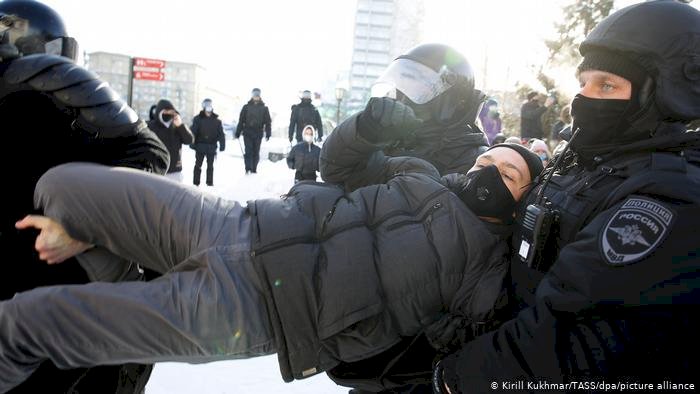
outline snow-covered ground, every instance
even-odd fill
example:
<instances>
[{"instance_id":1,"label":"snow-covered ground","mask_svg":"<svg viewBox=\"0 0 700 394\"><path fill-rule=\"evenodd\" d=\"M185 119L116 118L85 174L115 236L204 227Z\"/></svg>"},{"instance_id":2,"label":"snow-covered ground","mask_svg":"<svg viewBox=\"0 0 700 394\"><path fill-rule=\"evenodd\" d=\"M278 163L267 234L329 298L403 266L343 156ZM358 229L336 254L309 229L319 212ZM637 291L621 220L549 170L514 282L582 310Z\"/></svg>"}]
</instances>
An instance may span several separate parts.
<instances>
[{"instance_id":1,"label":"snow-covered ground","mask_svg":"<svg viewBox=\"0 0 700 394\"><path fill-rule=\"evenodd\" d=\"M195 365L180 363L157 363L146 389L146 394L264 394L270 393L301 394L324 394L347 393L349 389L335 385L324 373L302 380L289 383L284 383L280 375L276 355L244 360L227 361ZM293 184L294 171L288 169L284 160L272 163L265 156L259 164L257 174L244 175L244 166L238 141L228 139L226 151L218 154L215 164L214 187L200 186L201 190L244 203L249 200L264 198L277 197L287 192ZM192 171L194 164L194 151L183 145L183 183L192 184ZM205 180L205 172L203 167L202 186Z\"/></svg>"}]
</instances>

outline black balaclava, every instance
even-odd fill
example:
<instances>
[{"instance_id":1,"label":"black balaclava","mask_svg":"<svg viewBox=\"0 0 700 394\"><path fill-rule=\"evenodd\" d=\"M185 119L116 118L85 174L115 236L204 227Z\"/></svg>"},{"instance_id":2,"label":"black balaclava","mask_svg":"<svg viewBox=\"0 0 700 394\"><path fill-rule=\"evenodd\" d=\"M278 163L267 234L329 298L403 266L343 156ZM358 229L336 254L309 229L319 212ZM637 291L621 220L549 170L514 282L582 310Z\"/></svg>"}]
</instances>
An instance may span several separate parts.
<instances>
[{"instance_id":1,"label":"black balaclava","mask_svg":"<svg viewBox=\"0 0 700 394\"><path fill-rule=\"evenodd\" d=\"M632 86L631 98L627 100L613 99L596 99L577 94L571 104L571 114L573 118L573 131L578 133L571 147L576 152L585 158L596 154L609 148L648 137L653 130L644 130L644 126L638 122L641 116L646 110L649 94L648 87L652 81L650 77L643 67L629 57L618 52L602 49L593 49L587 52L579 68L579 72L590 70L597 70L609 72L622 77L630 81Z\"/></svg>"}]
</instances>

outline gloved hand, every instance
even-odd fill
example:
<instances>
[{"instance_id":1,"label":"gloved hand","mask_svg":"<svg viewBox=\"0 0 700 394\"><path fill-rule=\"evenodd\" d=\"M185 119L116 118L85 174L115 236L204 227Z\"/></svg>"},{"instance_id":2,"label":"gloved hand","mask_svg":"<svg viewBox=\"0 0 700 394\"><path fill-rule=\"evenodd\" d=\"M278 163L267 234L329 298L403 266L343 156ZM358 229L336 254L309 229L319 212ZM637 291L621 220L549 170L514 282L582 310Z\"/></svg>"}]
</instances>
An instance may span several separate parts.
<instances>
[{"instance_id":1,"label":"gloved hand","mask_svg":"<svg viewBox=\"0 0 700 394\"><path fill-rule=\"evenodd\" d=\"M270 137L271 136L266 136L265 141L269 141Z\"/></svg>"},{"instance_id":2,"label":"gloved hand","mask_svg":"<svg viewBox=\"0 0 700 394\"><path fill-rule=\"evenodd\" d=\"M220 147L219 151L222 152L226 151L225 150L225 147Z\"/></svg>"},{"instance_id":3,"label":"gloved hand","mask_svg":"<svg viewBox=\"0 0 700 394\"><path fill-rule=\"evenodd\" d=\"M358 117L357 122L357 129L359 134L368 141L373 143L386 142L398 140L405 138L418 128L423 122L416 116L413 109L399 101L388 97L373 97L369 101L366 107Z\"/></svg>"},{"instance_id":4,"label":"gloved hand","mask_svg":"<svg viewBox=\"0 0 700 394\"><path fill-rule=\"evenodd\" d=\"M234 137L234 139L239 139L240 135L241 134L235 134Z\"/></svg>"}]
</instances>

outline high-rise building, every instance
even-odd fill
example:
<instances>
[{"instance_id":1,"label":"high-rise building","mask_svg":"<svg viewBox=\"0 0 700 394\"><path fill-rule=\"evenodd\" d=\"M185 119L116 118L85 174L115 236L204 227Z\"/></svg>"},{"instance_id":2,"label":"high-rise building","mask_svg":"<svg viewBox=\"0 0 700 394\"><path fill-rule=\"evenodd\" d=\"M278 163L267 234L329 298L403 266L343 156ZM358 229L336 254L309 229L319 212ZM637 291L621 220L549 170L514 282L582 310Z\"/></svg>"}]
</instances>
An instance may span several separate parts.
<instances>
[{"instance_id":1,"label":"high-rise building","mask_svg":"<svg viewBox=\"0 0 700 394\"><path fill-rule=\"evenodd\" d=\"M358 0L355 21L354 39L352 60L349 78L350 89L347 99L347 110L351 113L363 108L369 96L371 86L392 60L408 49L420 43L422 32L422 26L424 15L424 7L423 0Z\"/></svg>"},{"instance_id":2,"label":"high-rise building","mask_svg":"<svg viewBox=\"0 0 700 394\"><path fill-rule=\"evenodd\" d=\"M230 114L234 113L234 106L239 100L207 86L202 82L206 69L196 64L165 60L165 66L161 71L165 76L163 81L140 80L134 79L132 89L132 108L137 111L140 117L147 120L150 107L162 98L169 99L178 110L186 124L190 124L194 115L198 114L201 109L201 103L204 98L213 98L216 112L226 116L223 121L231 121ZM88 53L87 68L96 73L114 89L121 96L124 101L128 101L129 73L131 58L127 55L103 52Z\"/></svg>"}]
</instances>

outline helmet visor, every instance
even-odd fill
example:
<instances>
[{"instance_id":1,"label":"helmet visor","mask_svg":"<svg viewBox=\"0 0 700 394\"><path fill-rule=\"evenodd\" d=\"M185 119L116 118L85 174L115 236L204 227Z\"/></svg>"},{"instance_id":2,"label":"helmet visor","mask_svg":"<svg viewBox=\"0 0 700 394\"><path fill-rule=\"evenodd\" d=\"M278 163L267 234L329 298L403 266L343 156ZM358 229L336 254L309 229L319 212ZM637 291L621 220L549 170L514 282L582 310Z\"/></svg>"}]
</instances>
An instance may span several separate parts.
<instances>
[{"instance_id":1,"label":"helmet visor","mask_svg":"<svg viewBox=\"0 0 700 394\"><path fill-rule=\"evenodd\" d=\"M396 91L400 92L414 103L419 104L425 104L446 91L454 85L458 79L447 67L443 67L437 72L427 66L409 59L401 59L394 60L385 71L372 86L371 91L371 97L388 97L397 98Z\"/></svg>"},{"instance_id":2,"label":"helmet visor","mask_svg":"<svg viewBox=\"0 0 700 394\"><path fill-rule=\"evenodd\" d=\"M0 44L6 44L15 45L16 40L27 35L29 28L29 23L26 19L20 18L14 15L0 14Z\"/></svg>"}]
</instances>

